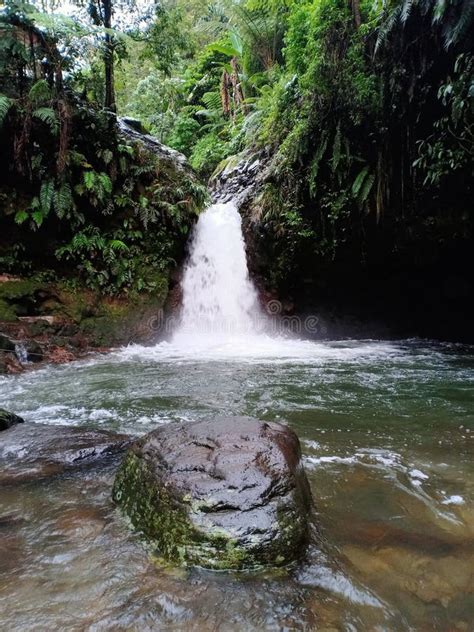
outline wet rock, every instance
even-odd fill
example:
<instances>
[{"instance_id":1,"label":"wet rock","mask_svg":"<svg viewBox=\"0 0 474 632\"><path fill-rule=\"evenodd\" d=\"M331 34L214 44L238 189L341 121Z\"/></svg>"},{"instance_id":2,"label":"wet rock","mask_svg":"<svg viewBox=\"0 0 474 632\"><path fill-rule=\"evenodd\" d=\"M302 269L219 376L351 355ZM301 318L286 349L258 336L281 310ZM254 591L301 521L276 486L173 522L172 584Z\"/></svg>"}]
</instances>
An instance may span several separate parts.
<instances>
[{"instance_id":1,"label":"wet rock","mask_svg":"<svg viewBox=\"0 0 474 632\"><path fill-rule=\"evenodd\" d=\"M14 352L15 350L15 343L9 337L4 334L0 333L0 351L7 352Z\"/></svg>"},{"instance_id":2,"label":"wet rock","mask_svg":"<svg viewBox=\"0 0 474 632\"><path fill-rule=\"evenodd\" d=\"M6 430L17 424L24 423L24 419L21 417L4 409L0 409L0 431Z\"/></svg>"},{"instance_id":3,"label":"wet rock","mask_svg":"<svg viewBox=\"0 0 474 632\"><path fill-rule=\"evenodd\" d=\"M256 152L250 149L224 160L217 168L210 180L209 185L214 201L226 202L231 199L237 199L240 205L255 193L259 188L266 172L269 157L265 151Z\"/></svg>"},{"instance_id":4,"label":"wet rock","mask_svg":"<svg viewBox=\"0 0 474 632\"><path fill-rule=\"evenodd\" d=\"M299 557L307 537L309 516L312 503L308 482L300 460L300 446L296 434L287 427L274 423L266 423L246 417L232 417L194 423L171 424L152 432L133 444L117 474L113 490L113 497L140 531L157 547L161 555L170 561L216 569L242 569L285 565Z\"/></svg>"},{"instance_id":5,"label":"wet rock","mask_svg":"<svg viewBox=\"0 0 474 632\"><path fill-rule=\"evenodd\" d=\"M138 119L131 117L122 117L121 121L122 120L124 124L130 127L136 131L141 134L145 134L147 133L141 121Z\"/></svg>"},{"instance_id":6,"label":"wet rock","mask_svg":"<svg viewBox=\"0 0 474 632\"><path fill-rule=\"evenodd\" d=\"M44 352L42 347L37 341L33 340L29 340L24 343L24 347L26 352L28 362L41 362L44 358Z\"/></svg>"},{"instance_id":7,"label":"wet rock","mask_svg":"<svg viewBox=\"0 0 474 632\"><path fill-rule=\"evenodd\" d=\"M33 480L39 478L45 478L62 473L66 470L99 462L124 450L129 444L129 436L92 429L30 423L12 427L2 433L0 443L0 485Z\"/></svg>"},{"instance_id":8,"label":"wet rock","mask_svg":"<svg viewBox=\"0 0 474 632\"><path fill-rule=\"evenodd\" d=\"M24 368L18 360L14 353L8 353L0 352L0 374L15 374L23 372Z\"/></svg>"},{"instance_id":9,"label":"wet rock","mask_svg":"<svg viewBox=\"0 0 474 632\"><path fill-rule=\"evenodd\" d=\"M169 160L177 169L184 169L187 165L187 159L183 154L165 145L152 135L144 134L137 129L137 125L131 122L131 119L123 118L118 117L117 122L119 133L126 138L131 140L138 141L154 154L163 160Z\"/></svg>"}]
</instances>

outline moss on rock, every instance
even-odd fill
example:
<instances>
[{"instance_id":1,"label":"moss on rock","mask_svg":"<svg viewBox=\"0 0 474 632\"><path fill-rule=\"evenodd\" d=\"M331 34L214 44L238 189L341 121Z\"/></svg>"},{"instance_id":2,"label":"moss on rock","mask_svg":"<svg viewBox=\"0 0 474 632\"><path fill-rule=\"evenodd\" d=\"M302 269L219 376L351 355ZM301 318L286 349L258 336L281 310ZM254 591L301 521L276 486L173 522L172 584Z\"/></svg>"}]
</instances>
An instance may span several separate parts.
<instances>
[{"instance_id":1,"label":"moss on rock","mask_svg":"<svg viewBox=\"0 0 474 632\"><path fill-rule=\"evenodd\" d=\"M302 553L307 533L311 497L308 484L300 462L299 443L293 432L282 426L239 417L191 424L174 424L151 433L133 445L117 474L113 488L113 499L121 507L132 523L158 551L160 556L176 564L195 565L218 570L244 570L283 566L292 562Z\"/></svg>"}]
</instances>

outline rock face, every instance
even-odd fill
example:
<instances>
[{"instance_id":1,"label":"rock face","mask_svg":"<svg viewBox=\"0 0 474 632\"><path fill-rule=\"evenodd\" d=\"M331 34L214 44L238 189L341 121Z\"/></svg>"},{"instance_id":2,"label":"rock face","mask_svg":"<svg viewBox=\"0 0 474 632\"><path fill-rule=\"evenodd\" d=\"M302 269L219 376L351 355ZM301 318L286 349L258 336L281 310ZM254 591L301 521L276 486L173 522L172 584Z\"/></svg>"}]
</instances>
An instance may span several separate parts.
<instances>
[{"instance_id":1,"label":"rock face","mask_svg":"<svg viewBox=\"0 0 474 632\"><path fill-rule=\"evenodd\" d=\"M0 408L0 431L5 430L15 425L21 423L25 423L23 418L8 411Z\"/></svg>"},{"instance_id":2,"label":"rock face","mask_svg":"<svg viewBox=\"0 0 474 632\"><path fill-rule=\"evenodd\" d=\"M299 441L293 430L276 423L265 423L246 417L232 417L194 423L171 424L152 432L133 444L117 474L113 490L113 499L121 506L132 522L158 549L160 554L170 561L216 569L246 569L285 565L299 557L303 549L308 529L308 518L312 504L309 486L301 463Z\"/></svg>"}]
</instances>

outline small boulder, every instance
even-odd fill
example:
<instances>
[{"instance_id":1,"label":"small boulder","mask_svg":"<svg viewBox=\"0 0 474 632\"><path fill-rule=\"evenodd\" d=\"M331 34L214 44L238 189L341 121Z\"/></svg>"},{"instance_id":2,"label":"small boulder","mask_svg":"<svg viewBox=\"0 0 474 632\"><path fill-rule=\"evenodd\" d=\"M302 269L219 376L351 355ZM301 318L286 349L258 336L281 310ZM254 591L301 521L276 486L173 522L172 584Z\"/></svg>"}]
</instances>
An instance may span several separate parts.
<instances>
[{"instance_id":1,"label":"small boulder","mask_svg":"<svg viewBox=\"0 0 474 632\"><path fill-rule=\"evenodd\" d=\"M24 423L24 419L21 417L4 409L0 409L0 431L6 430L11 427L15 425L20 423Z\"/></svg>"},{"instance_id":2,"label":"small boulder","mask_svg":"<svg viewBox=\"0 0 474 632\"><path fill-rule=\"evenodd\" d=\"M120 505L131 521L159 551L162 556L172 562L217 569L250 569L286 565L301 556L307 536L312 500L308 482L301 461L300 445L296 434L287 427L276 423L267 423L246 417L231 417L193 423L173 423L152 432L134 443L117 473L113 490L113 499Z\"/></svg>"}]
</instances>

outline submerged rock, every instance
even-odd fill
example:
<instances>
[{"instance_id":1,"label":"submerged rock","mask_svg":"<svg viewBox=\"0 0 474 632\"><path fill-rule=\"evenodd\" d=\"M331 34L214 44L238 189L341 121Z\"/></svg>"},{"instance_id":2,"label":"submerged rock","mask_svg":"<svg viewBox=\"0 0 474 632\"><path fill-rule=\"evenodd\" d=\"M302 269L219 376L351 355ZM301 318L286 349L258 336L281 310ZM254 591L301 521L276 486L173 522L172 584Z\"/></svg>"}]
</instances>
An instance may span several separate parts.
<instances>
[{"instance_id":1,"label":"submerged rock","mask_svg":"<svg viewBox=\"0 0 474 632\"><path fill-rule=\"evenodd\" d=\"M97 462L124 450L129 444L129 436L105 431L85 428L29 423L12 427L2 433L0 441L0 485L28 481L60 474L66 470Z\"/></svg>"},{"instance_id":2,"label":"submerged rock","mask_svg":"<svg viewBox=\"0 0 474 632\"><path fill-rule=\"evenodd\" d=\"M15 425L20 423L24 423L24 419L21 417L4 409L0 409L0 431L6 430L11 427Z\"/></svg>"},{"instance_id":3,"label":"submerged rock","mask_svg":"<svg viewBox=\"0 0 474 632\"><path fill-rule=\"evenodd\" d=\"M299 557L304 546L308 530L308 518L312 503L309 485L301 463L299 439L291 429L276 423L266 423L246 417L232 417L194 423L171 424L152 432L133 444L117 474L113 490L113 499L122 507L134 526L144 534L167 560L216 569L246 569L285 565Z\"/></svg>"}]
</instances>

